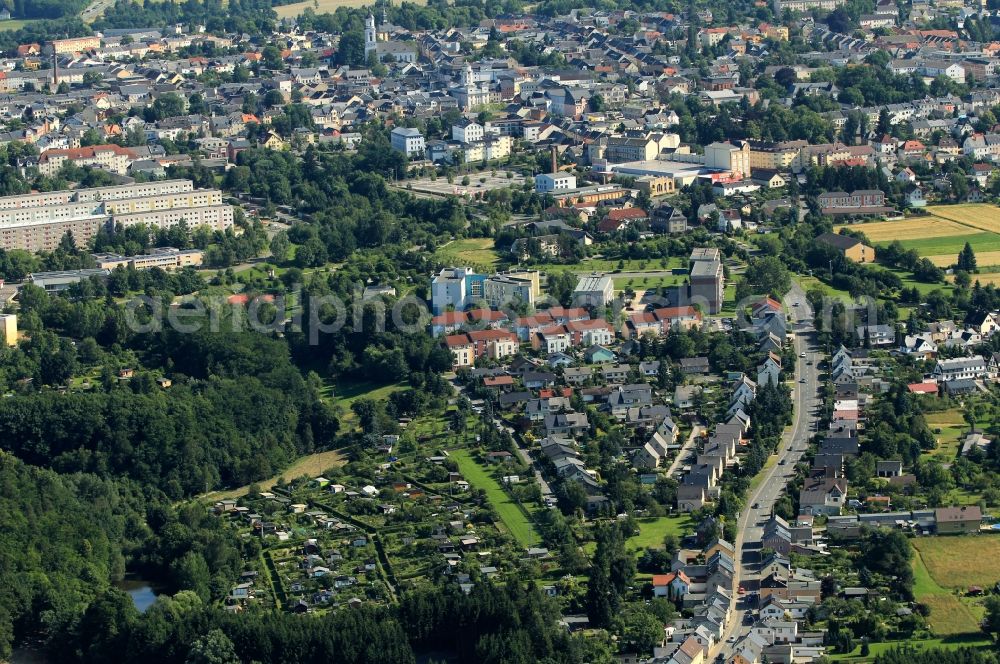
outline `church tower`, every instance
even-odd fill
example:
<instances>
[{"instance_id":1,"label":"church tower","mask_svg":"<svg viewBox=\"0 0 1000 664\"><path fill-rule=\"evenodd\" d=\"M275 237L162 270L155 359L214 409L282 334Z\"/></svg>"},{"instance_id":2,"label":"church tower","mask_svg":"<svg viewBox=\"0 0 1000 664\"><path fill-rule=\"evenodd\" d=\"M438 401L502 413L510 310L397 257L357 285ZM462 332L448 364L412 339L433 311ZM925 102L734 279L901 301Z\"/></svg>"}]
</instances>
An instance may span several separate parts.
<instances>
[{"instance_id":1,"label":"church tower","mask_svg":"<svg viewBox=\"0 0 1000 664\"><path fill-rule=\"evenodd\" d=\"M367 59L369 54L377 50L377 34L374 14L369 13L366 20L365 37L365 54Z\"/></svg>"}]
</instances>

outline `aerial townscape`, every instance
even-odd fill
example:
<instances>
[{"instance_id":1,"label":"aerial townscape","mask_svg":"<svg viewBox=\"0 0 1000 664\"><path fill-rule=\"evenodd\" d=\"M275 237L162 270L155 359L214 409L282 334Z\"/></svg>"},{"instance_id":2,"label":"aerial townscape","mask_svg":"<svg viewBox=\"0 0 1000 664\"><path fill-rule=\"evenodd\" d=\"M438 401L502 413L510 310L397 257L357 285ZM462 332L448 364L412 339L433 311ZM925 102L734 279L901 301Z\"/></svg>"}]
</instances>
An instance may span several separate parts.
<instances>
[{"instance_id":1,"label":"aerial townscape","mask_svg":"<svg viewBox=\"0 0 1000 664\"><path fill-rule=\"evenodd\" d=\"M3 0L0 4L0 664L998 664L1000 660L1000 0L375 0Z\"/></svg>"}]
</instances>

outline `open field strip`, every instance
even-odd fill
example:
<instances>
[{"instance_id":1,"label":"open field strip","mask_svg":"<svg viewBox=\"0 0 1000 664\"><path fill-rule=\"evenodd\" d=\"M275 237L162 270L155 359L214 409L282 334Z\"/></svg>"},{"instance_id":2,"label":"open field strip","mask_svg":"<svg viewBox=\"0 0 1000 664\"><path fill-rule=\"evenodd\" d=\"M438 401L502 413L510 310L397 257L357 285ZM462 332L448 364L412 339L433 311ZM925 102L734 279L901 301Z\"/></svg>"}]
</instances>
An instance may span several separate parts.
<instances>
[{"instance_id":1,"label":"open field strip","mask_svg":"<svg viewBox=\"0 0 1000 664\"><path fill-rule=\"evenodd\" d=\"M875 243L924 239L929 238L955 236L970 233L970 228L954 221L935 217L915 217L906 220L853 224L842 224L834 227L834 232L838 232L843 228L864 233L869 240Z\"/></svg>"},{"instance_id":2,"label":"open field strip","mask_svg":"<svg viewBox=\"0 0 1000 664\"><path fill-rule=\"evenodd\" d=\"M489 472L475 460L467 450L454 450L449 453L458 466L461 473L471 486L484 490L487 498L508 530L523 547L537 546L541 541L540 535L522 510Z\"/></svg>"},{"instance_id":3,"label":"open field strip","mask_svg":"<svg viewBox=\"0 0 1000 664\"><path fill-rule=\"evenodd\" d=\"M989 232L1000 233L1000 207L990 204L965 204L960 205L932 206L927 208L927 212L937 217Z\"/></svg>"}]
</instances>

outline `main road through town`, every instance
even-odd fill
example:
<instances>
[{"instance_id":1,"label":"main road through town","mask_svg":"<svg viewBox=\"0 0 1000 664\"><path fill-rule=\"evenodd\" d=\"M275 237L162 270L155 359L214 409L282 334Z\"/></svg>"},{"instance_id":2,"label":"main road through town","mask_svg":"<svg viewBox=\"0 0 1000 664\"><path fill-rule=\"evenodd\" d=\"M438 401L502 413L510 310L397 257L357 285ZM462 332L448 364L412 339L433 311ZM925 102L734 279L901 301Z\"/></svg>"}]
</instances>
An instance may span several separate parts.
<instances>
[{"instance_id":1,"label":"main road through town","mask_svg":"<svg viewBox=\"0 0 1000 664\"><path fill-rule=\"evenodd\" d=\"M745 623L747 614L753 610L746 600L757 583L757 564L764 524L794 471L794 467L808 447L808 440L813 433L820 405L818 364L821 356L817 347L812 311L804 293L797 283L784 299L794 337L796 359L793 397L794 421L786 430L776 454L778 460L768 464L762 472L763 476L751 491L745 508L739 518L735 546L738 559L734 584L734 607L721 640L710 652L711 657L724 656L727 660L732 653L734 642L750 630ZM748 591L743 594L737 592L741 585Z\"/></svg>"}]
</instances>

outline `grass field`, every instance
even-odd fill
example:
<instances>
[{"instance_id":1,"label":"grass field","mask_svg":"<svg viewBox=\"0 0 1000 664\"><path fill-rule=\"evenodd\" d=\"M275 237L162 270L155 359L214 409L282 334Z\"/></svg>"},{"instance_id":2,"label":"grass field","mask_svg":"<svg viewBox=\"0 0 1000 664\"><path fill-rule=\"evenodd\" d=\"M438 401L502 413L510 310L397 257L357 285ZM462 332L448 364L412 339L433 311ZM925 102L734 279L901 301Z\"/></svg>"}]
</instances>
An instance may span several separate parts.
<instances>
[{"instance_id":1,"label":"grass field","mask_svg":"<svg viewBox=\"0 0 1000 664\"><path fill-rule=\"evenodd\" d=\"M979 253L988 254L1000 251L1000 235L993 233L976 231L961 235L939 236L915 239L901 239L901 243L905 249L914 249L922 256L953 256L951 262L955 261L959 252L963 249L966 242L970 243L977 255L977 262ZM889 244L888 240L876 244Z\"/></svg>"},{"instance_id":2,"label":"grass field","mask_svg":"<svg viewBox=\"0 0 1000 664\"><path fill-rule=\"evenodd\" d=\"M1000 580L1000 537L988 535L971 535L966 536L931 537L916 539L912 541L930 575L943 588L964 590L973 585L984 587L991 587Z\"/></svg>"},{"instance_id":3,"label":"grass field","mask_svg":"<svg viewBox=\"0 0 1000 664\"><path fill-rule=\"evenodd\" d=\"M946 649L971 648L984 649L991 645L991 640L984 635L965 635L932 639L900 641L893 641L878 643L871 643L869 657L860 657L861 645L857 646L851 653L843 654L831 654L827 655L832 661L841 662L859 662L872 661L878 656L896 648L910 647L916 650L924 650L933 648Z\"/></svg>"},{"instance_id":4,"label":"grass field","mask_svg":"<svg viewBox=\"0 0 1000 664\"><path fill-rule=\"evenodd\" d=\"M803 290L807 292L812 289L821 289L828 297L835 297L847 301L853 301L853 299L848 291L837 289L821 281L817 278L812 276L795 275L794 277Z\"/></svg>"},{"instance_id":5,"label":"grass field","mask_svg":"<svg viewBox=\"0 0 1000 664\"><path fill-rule=\"evenodd\" d=\"M341 423L353 425L356 418L350 406L357 400L363 398L368 398L378 401L385 401L392 393L407 388L407 383L384 384L378 381L343 381L333 385L328 385L320 392L321 396L330 399L332 403L341 407L344 411L341 417Z\"/></svg>"},{"instance_id":6,"label":"grass field","mask_svg":"<svg viewBox=\"0 0 1000 664\"><path fill-rule=\"evenodd\" d=\"M933 432L940 428L940 433L934 434L938 441L938 445L936 449L927 453L926 456L938 457L943 461L949 462L955 459L968 426L964 421L958 408L953 408L947 410L925 414L925 419Z\"/></svg>"},{"instance_id":7,"label":"grass field","mask_svg":"<svg viewBox=\"0 0 1000 664\"><path fill-rule=\"evenodd\" d=\"M634 290L646 290L664 287L674 286L685 283L687 279L687 275L677 275L665 274L661 276L637 277L625 277L613 278L614 288L617 290L623 290L630 287Z\"/></svg>"},{"instance_id":8,"label":"grass field","mask_svg":"<svg viewBox=\"0 0 1000 664\"><path fill-rule=\"evenodd\" d=\"M912 563L914 574L914 593L917 600L925 604L930 608L929 624L935 636L944 637L965 634L973 634L978 632L977 626L978 621L966 604L950 591L942 587L931 574L924 563L923 556L918 549ZM942 538L944 542L953 538Z\"/></svg>"},{"instance_id":9,"label":"grass field","mask_svg":"<svg viewBox=\"0 0 1000 664\"><path fill-rule=\"evenodd\" d=\"M301 457L293 463L284 471L267 480L257 483L264 490L272 488L281 477L288 481L305 475L312 477L320 476L325 470L345 464L345 459L341 450L330 450ZM244 486L234 490L210 492L201 496L203 500L213 501L237 498L246 494L250 486Z\"/></svg>"},{"instance_id":10,"label":"grass field","mask_svg":"<svg viewBox=\"0 0 1000 664\"><path fill-rule=\"evenodd\" d=\"M959 223L963 225L995 233L1000 233L1000 207L990 204L963 204L959 205L931 206L926 208L927 212L937 217Z\"/></svg>"},{"instance_id":11,"label":"grass field","mask_svg":"<svg viewBox=\"0 0 1000 664\"><path fill-rule=\"evenodd\" d=\"M640 532L626 540L626 548L631 551L639 552L646 548L662 548L664 537L668 534L673 534L681 538L694 528L689 514L663 517L638 519Z\"/></svg>"},{"instance_id":12,"label":"grass field","mask_svg":"<svg viewBox=\"0 0 1000 664\"><path fill-rule=\"evenodd\" d=\"M488 269L494 267L499 260L498 254L494 249L494 240L490 238L470 238L452 241L436 250L434 256L440 262L455 266L473 266Z\"/></svg>"},{"instance_id":13,"label":"grass field","mask_svg":"<svg viewBox=\"0 0 1000 664\"><path fill-rule=\"evenodd\" d=\"M0 31L12 31L20 29L38 22L36 19L14 19L0 22Z\"/></svg>"},{"instance_id":14,"label":"grass field","mask_svg":"<svg viewBox=\"0 0 1000 664\"><path fill-rule=\"evenodd\" d=\"M541 541L538 532L521 509L495 479L479 463L475 461L467 450L454 450L450 454L457 464L462 475L473 487L484 490L489 501L510 533L524 547L537 546Z\"/></svg>"}]
</instances>

